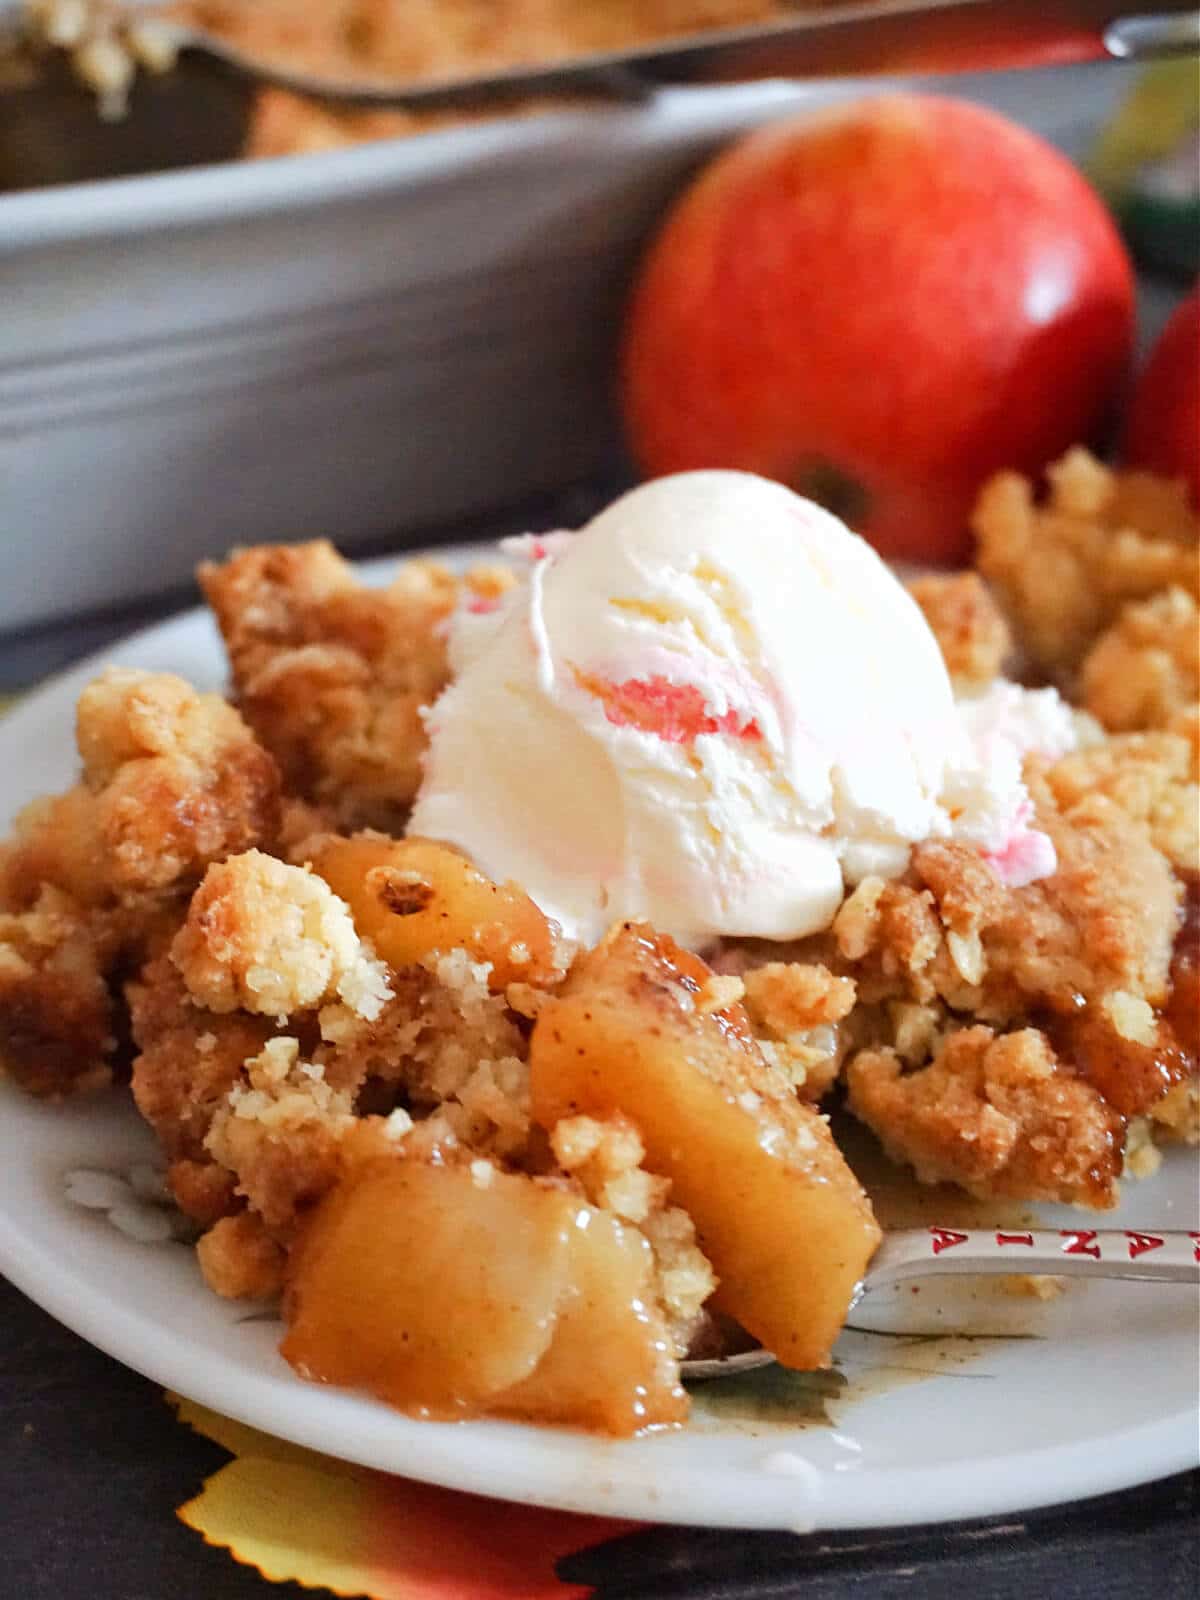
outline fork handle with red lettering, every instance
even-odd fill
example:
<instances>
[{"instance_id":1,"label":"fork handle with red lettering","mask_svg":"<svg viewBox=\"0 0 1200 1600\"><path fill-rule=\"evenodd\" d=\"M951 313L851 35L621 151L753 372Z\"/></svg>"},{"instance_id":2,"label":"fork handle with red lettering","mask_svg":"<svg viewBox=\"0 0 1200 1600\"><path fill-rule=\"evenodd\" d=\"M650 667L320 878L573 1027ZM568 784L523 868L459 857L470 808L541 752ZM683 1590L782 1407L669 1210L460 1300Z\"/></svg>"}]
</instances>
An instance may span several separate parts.
<instances>
[{"instance_id":1,"label":"fork handle with red lettering","mask_svg":"<svg viewBox=\"0 0 1200 1600\"><path fill-rule=\"evenodd\" d=\"M855 1294L852 1308L871 1290L908 1279L938 1275L1011 1274L1083 1275L1092 1277L1168 1281L1200 1286L1200 1231L1109 1229L986 1229L960 1230L942 1226L887 1232ZM694 1380L726 1377L772 1363L774 1357L758 1348L719 1357L684 1361L684 1377Z\"/></svg>"},{"instance_id":2,"label":"fork handle with red lettering","mask_svg":"<svg viewBox=\"0 0 1200 1600\"><path fill-rule=\"evenodd\" d=\"M860 1294L893 1281L939 1274L1035 1273L1183 1282L1200 1285L1200 1231L1111 1229L982 1229L962 1230L936 1226L888 1233L871 1261Z\"/></svg>"}]
</instances>

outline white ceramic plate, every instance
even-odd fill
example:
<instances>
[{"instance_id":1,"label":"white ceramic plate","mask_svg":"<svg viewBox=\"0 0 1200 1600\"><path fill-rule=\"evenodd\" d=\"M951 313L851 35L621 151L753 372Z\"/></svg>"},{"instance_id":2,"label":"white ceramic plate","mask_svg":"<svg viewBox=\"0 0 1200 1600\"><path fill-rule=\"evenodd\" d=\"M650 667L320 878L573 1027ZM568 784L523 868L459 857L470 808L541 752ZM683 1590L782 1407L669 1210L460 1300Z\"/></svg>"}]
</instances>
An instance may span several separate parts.
<instances>
[{"instance_id":1,"label":"white ceramic plate","mask_svg":"<svg viewBox=\"0 0 1200 1600\"><path fill-rule=\"evenodd\" d=\"M1016 1331L1026 1337L931 1343L878 1331L846 1333L835 1355L850 1384L829 1402L831 1422L800 1424L762 1390L749 1402L717 1387L699 1396L698 1419L685 1430L627 1442L504 1423L422 1424L349 1393L323 1389L297 1380L276 1352L278 1326L209 1294L185 1245L140 1245L66 1199L63 1175L81 1166L117 1171L154 1156L154 1142L129 1105L118 1099L56 1108L38 1104L0 1083L0 1267L25 1292L79 1334L148 1377L218 1411L282 1437L367 1466L471 1491L573 1510L689 1524L776 1528L887 1526L1005 1512L1116 1489L1189 1467L1197 1457L1197 1293L1186 1287L1078 1283L1050 1303L1005 1296L996 1285L954 1295L944 1288L864 1306L873 1328L895 1329L899 1310L923 1331L959 1324L973 1334ZM73 704L95 661L58 678L0 722L0 825L29 797L71 781ZM221 685L224 663L211 622L196 611L142 633L110 654L119 664L181 673L204 688ZM1178 1149L1154 1180L1129 1187L1116 1226L1197 1227L1196 1164L1190 1153ZM801 1458L814 1470L794 1475L779 1470L779 1453ZM1042 1208L1049 1225L1079 1225L1079 1215Z\"/></svg>"}]
</instances>

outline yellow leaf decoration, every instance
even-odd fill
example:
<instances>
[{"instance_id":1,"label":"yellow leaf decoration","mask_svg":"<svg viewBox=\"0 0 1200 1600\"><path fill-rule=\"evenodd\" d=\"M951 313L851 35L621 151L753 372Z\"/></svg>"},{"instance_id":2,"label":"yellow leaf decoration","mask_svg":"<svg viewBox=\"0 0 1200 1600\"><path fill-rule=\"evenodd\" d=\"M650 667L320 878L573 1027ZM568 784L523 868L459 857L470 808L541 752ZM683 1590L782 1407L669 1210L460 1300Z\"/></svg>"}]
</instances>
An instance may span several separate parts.
<instances>
[{"instance_id":1,"label":"yellow leaf decoration","mask_svg":"<svg viewBox=\"0 0 1200 1600\"><path fill-rule=\"evenodd\" d=\"M374 1472L275 1439L178 1397L169 1396L181 1421L229 1451L234 1459L208 1479L198 1495L178 1509L181 1521L271 1581L326 1588L343 1597L364 1596L374 1600L583 1600L589 1591L557 1580L553 1566L559 1558L630 1530L631 1524L511 1505Z\"/></svg>"}]
</instances>

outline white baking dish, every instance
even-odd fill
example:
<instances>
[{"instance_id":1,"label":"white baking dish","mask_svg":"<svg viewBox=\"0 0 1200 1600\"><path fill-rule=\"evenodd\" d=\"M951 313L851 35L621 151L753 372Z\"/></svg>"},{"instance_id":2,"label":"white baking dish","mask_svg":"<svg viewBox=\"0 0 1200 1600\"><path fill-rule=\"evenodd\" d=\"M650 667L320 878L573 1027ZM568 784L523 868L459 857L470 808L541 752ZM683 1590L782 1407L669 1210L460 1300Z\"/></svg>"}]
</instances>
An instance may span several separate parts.
<instances>
[{"instance_id":1,"label":"white baking dish","mask_svg":"<svg viewBox=\"0 0 1200 1600\"><path fill-rule=\"evenodd\" d=\"M803 104L863 89L847 81L810 86L780 83L664 91L651 103L483 125L325 154L25 192L0 198L0 524L6 544L0 592L0 629L152 593L184 579L197 558L236 543L329 535L344 546L410 533L589 474L613 451L616 436L610 389L619 307L637 251L671 193L705 153L738 132ZM1128 84L1128 68L1103 66L937 80L939 87L1001 107L1073 151Z\"/></svg>"}]
</instances>

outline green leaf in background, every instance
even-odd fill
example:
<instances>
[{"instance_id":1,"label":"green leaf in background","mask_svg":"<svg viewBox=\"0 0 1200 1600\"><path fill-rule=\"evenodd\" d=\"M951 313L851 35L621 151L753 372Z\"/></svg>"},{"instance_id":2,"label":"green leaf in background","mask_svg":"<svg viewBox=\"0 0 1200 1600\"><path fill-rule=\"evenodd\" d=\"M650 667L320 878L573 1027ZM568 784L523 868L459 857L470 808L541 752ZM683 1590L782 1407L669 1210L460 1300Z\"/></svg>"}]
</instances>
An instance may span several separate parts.
<instances>
[{"instance_id":1,"label":"green leaf in background","mask_svg":"<svg viewBox=\"0 0 1200 1600\"><path fill-rule=\"evenodd\" d=\"M1138 263L1188 277L1200 270L1200 56L1158 62L1143 70L1125 102L1099 135L1087 165L1091 177L1113 208Z\"/></svg>"}]
</instances>

